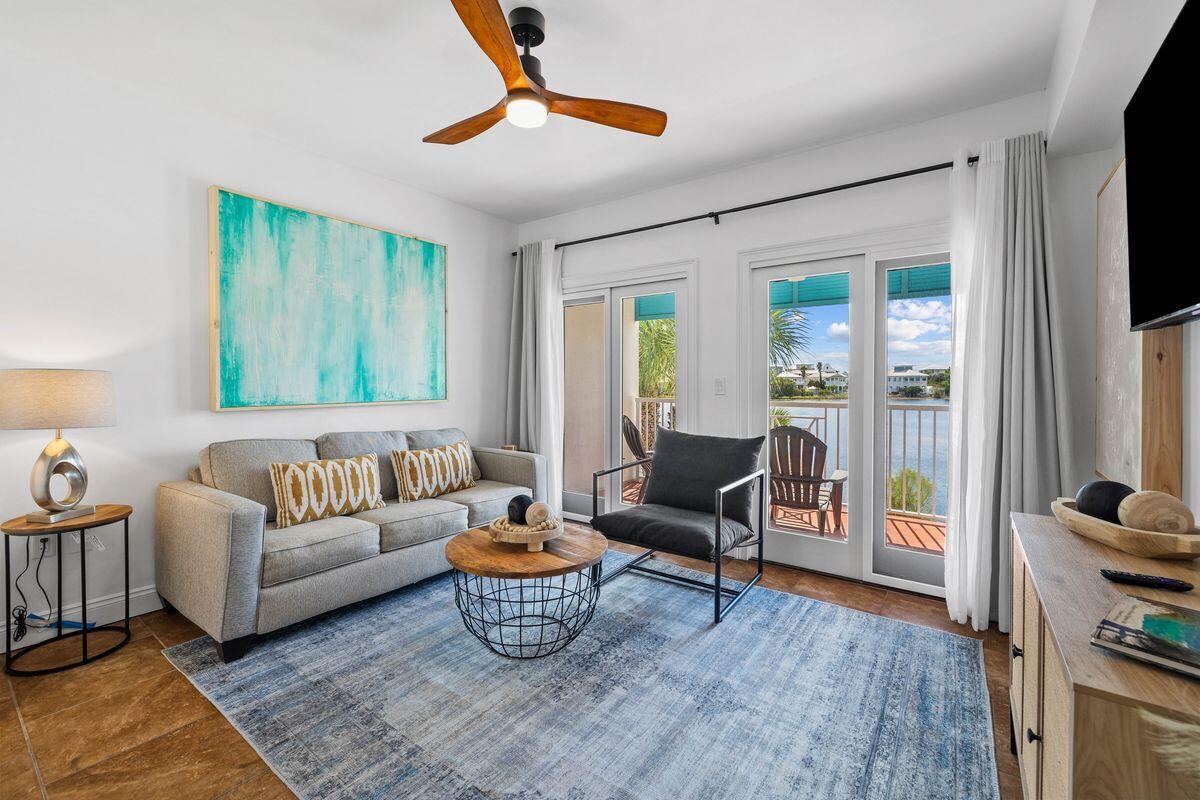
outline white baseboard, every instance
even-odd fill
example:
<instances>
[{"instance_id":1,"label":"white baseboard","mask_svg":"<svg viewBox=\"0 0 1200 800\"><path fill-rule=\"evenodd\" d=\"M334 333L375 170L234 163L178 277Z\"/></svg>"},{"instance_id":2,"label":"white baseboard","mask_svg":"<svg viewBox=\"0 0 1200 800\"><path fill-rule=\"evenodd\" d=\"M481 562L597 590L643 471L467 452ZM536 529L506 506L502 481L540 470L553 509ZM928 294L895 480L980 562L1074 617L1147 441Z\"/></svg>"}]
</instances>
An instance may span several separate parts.
<instances>
[{"instance_id":1,"label":"white baseboard","mask_svg":"<svg viewBox=\"0 0 1200 800\"><path fill-rule=\"evenodd\" d=\"M100 625L124 620L124 591L108 595L90 599L87 608L89 624L93 623ZM136 616L160 609L162 605L156 593L156 585L130 588L130 616ZM26 636L19 642L14 642L12 646L14 651L54 637L56 633L56 627L52 625L46 628L29 627ZM82 603L73 603L65 606L63 610L63 619L78 622L81 618ZM33 607L30 612L42 616L47 616L47 609L43 607Z\"/></svg>"},{"instance_id":2,"label":"white baseboard","mask_svg":"<svg viewBox=\"0 0 1200 800\"><path fill-rule=\"evenodd\" d=\"M590 524L591 518L590 516L569 512L563 511L561 515L565 519L586 524Z\"/></svg>"}]
</instances>

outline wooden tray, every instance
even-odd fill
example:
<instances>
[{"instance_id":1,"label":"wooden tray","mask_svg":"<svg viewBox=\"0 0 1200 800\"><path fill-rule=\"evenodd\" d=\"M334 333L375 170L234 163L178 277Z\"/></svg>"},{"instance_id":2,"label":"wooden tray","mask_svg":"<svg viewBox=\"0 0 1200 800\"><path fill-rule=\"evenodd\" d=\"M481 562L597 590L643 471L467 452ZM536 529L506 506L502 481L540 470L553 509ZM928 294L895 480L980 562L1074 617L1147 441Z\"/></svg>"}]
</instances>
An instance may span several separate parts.
<instances>
[{"instance_id":1,"label":"wooden tray","mask_svg":"<svg viewBox=\"0 0 1200 800\"><path fill-rule=\"evenodd\" d=\"M1056 518L1073 532L1077 534L1130 554L1150 558L1186 560L1200 558L1200 528L1186 534L1164 533L1134 529L1086 515L1077 510L1075 501L1067 498L1060 498L1052 503L1052 510Z\"/></svg>"},{"instance_id":2,"label":"wooden tray","mask_svg":"<svg viewBox=\"0 0 1200 800\"><path fill-rule=\"evenodd\" d=\"M517 526L516 530L497 527L497 523L508 520L502 517L492 522L487 529L489 535L492 541L526 545L529 552L537 552L542 551L544 542L563 536L563 525L561 519L554 519L554 527L547 529L536 529Z\"/></svg>"}]
</instances>

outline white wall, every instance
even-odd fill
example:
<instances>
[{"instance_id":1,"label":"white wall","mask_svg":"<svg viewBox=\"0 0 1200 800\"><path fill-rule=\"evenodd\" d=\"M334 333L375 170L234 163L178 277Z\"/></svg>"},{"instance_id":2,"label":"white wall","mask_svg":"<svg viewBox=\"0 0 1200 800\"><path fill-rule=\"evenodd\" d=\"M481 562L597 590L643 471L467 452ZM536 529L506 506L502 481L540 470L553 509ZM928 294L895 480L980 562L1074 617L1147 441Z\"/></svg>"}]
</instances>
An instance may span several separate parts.
<instances>
[{"instance_id":1,"label":"white wall","mask_svg":"<svg viewBox=\"0 0 1200 800\"><path fill-rule=\"evenodd\" d=\"M503 431L502 385L506 373L514 225L436 197L297 149L169 101L142 96L63 67L0 54L0 367L78 366L113 370L118 402L118 427L65 432L88 463L91 480L88 501L132 503L132 587L153 585L153 500L156 483L182 477L209 441L258 436L311 437L324 431L461 425L478 444L499 445ZM213 413L209 410L208 285L206 188L215 184L447 243L448 247L448 402L347 408ZM31 510L27 473L51 432L0 431L0 515L6 518ZM120 528L112 528L108 549L89 560L89 597L120 591ZM67 604L78 601L75 557L66 561Z\"/></svg>"},{"instance_id":2,"label":"white wall","mask_svg":"<svg viewBox=\"0 0 1200 800\"><path fill-rule=\"evenodd\" d=\"M567 279L688 258L697 258L699 278L695 293L699 323L699 415L697 431L730 436L739 432L737 393L747 389L735 385L738 368L736 304L738 251L930 221L945 221L949 215L948 172L942 171L724 217L719 226L703 221L570 248L563 252L564 275ZM561 241L622 229L950 160L958 147L977 148L979 141L1039 130L1045 119L1044 94L1036 93L949 116L733 170L623 200L521 225L518 231L521 242L551 236ZM1068 359L1070 386L1090 403L1093 379L1091 345L1074 325L1088 314L1085 296L1095 278L1089 278L1082 295L1064 293L1071 307L1063 312L1071 324ZM1091 417L1085 417L1074 454L1082 469L1090 469ZM1087 273L1085 265L1068 256L1064 276L1071 285ZM715 378L729 378L730 391L725 397L713 394Z\"/></svg>"}]
</instances>

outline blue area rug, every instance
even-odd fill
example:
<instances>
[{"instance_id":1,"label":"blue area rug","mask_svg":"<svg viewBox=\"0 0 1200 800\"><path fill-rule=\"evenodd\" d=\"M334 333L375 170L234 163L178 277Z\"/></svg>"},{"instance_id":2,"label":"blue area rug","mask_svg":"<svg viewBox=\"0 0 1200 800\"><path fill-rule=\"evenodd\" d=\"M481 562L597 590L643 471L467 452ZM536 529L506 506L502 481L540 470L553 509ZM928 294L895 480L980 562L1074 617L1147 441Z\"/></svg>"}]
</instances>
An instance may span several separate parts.
<instances>
[{"instance_id":1,"label":"blue area rug","mask_svg":"<svg viewBox=\"0 0 1200 800\"><path fill-rule=\"evenodd\" d=\"M515 661L493 654L465 630L455 606L449 574L270 635L239 662L220 664L207 637L171 648L165 654L237 727L283 780L302 798L416 798L664 800L750 798L990 799L999 797L981 642L784 593L755 588L720 626L712 626L710 594L658 579L629 573L604 586L596 615L578 639L558 654L534 661Z\"/></svg>"}]
</instances>

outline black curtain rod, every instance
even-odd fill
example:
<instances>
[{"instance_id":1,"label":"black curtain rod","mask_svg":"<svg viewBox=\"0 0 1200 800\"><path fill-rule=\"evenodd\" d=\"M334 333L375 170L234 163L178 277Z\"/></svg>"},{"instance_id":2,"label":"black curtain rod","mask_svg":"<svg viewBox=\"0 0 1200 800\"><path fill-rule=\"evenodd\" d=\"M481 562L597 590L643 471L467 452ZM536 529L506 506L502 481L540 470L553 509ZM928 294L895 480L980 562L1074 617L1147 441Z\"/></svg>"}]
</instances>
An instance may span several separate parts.
<instances>
[{"instance_id":1,"label":"black curtain rod","mask_svg":"<svg viewBox=\"0 0 1200 800\"><path fill-rule=\"evenodd\" d=\"M647 231L707 219L718 225L722 216L812 197L952 168L954 163L951 161L814 190L758 202L690 216L610 233L563 242L556 243L555 249L563 248ZM967 164L975 164L978 160L979 156L970 156ZM514 251L510 254L515 257L518 253Z\"/></svg>"}]
</instances>

